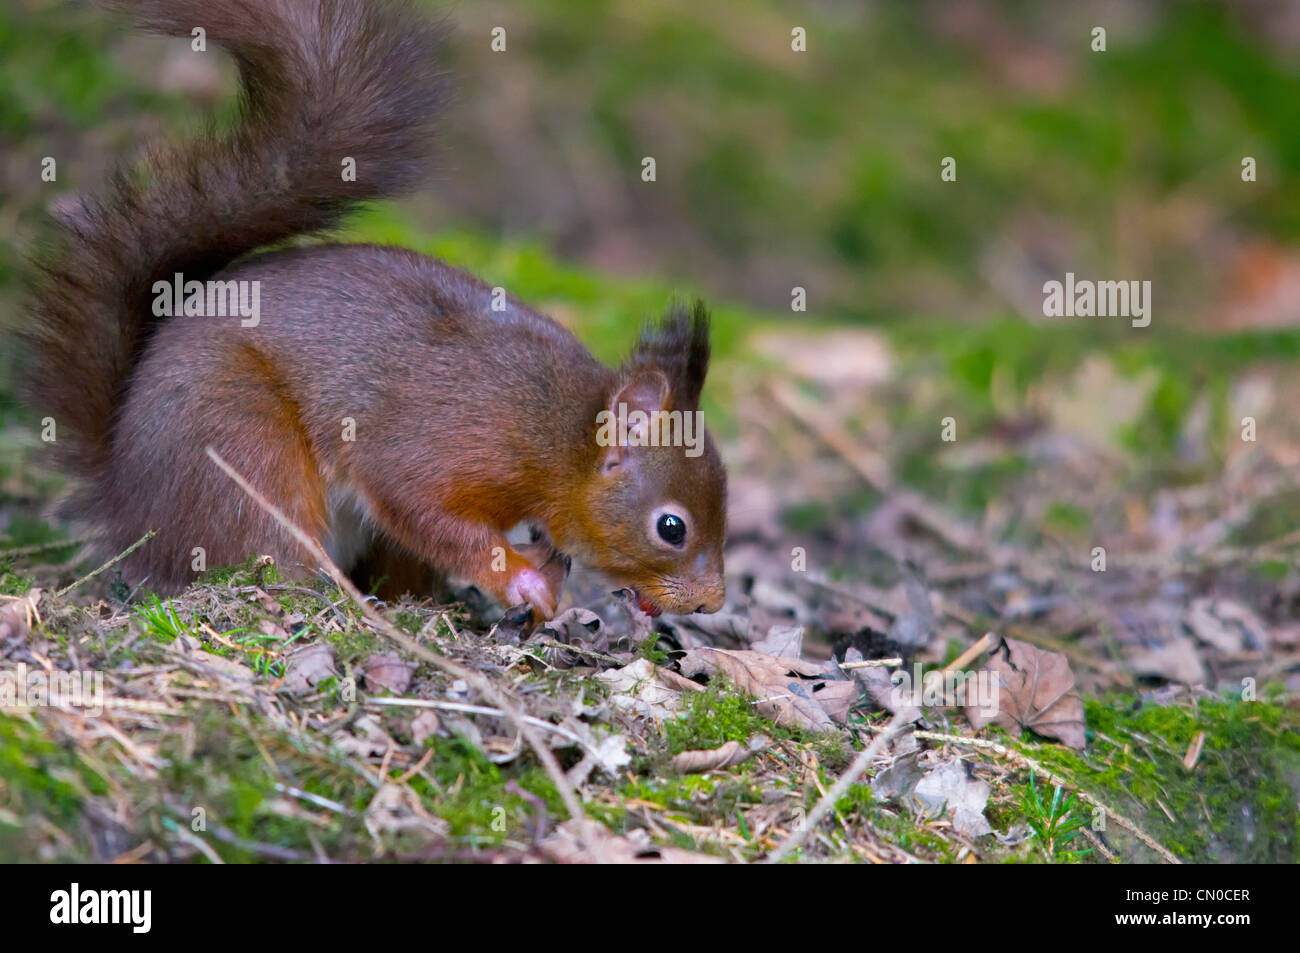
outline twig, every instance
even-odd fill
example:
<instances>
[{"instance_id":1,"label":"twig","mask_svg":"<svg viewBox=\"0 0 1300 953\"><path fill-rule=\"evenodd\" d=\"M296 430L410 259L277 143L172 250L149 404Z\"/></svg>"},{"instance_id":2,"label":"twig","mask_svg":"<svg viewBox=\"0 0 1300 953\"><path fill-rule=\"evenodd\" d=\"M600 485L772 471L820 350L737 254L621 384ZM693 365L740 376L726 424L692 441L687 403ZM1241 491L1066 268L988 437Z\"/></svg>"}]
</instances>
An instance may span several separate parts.
<instances>
[{"instance_id":1,"label":"twig","mask_svg":"<svg viewBox=\"0 0 1300 953\"><path fill-rule=\"evenodd\" d=\"M56 597L62 597L126 557L157 535L157 530L150 530L143 536L125 550L96 569L55 593Z\"/></svg>"},{"instance_id":2,"label":"twig","mask_svg":"<svg viewBox=\"0 0 1300 953\"><path fill-rule=\"evenodd\" d=\"M338 814L347 814L346 808L337 802L316 794L277 782L273 787L278 791L309 802Z\"/></svg>"},{"instance_id":3,"label":"twig","mask_svg":"<svg viewBox=\"0 0 1300 953\"><path fill-rule=\"evenodd\" d=\"M997 638L992 632L988 632L962 653L942 670L944 674L958 670L963 669L981 654L993 647L997 643Z\"/></svg>"},{"instance_id":4,"label":"twig","mask_svg":"<svg viewBox=\"0 0 1300 953\"><path fill-rule=\"evenodd\" d=\"M864 748L830 789L826 792L806 818L803 824L791 833L768 857L767 862L776 863L801 846L804 841L817 826L826 814L830 812L852 784L862 776L872 759L890 738L909 722L904 720L900 711L888 725L880 729L880 733L868 746Z\"/></svg>"},{"instance_id":5,"label":"twig","mask_svg":"<svg viewBox=\"0 0 1300 953\"><path fill-rule=\"evenodd\" d=\"M536 755L554 784L569 814L576 819L583 820L586 816L571 786L550 750L543 744L519 709L505 693L479 673L430 651L402 632L375 609L330 558L318 541L309 536L257 490L210 446L205 449L209 458L266 512L297 540L324 568L341 591L350 596L363 615L377 630L410 654L475 687L494 702L517 727Z\"/></svg>"},{"instance_id":6,"label":"twig","mask_svg":"<svg viewBox=\"0 0 1300 953\"><path fill-rule=\"evenodd\" d=\"M838 663L840 668L844 670L851 670L872 667L897 667L903 665L904 660L900 657L889 658L873 659Z\"/></svg>"},{"instance_id":7,"label":"twig","mask_svg":"<svg viewBox=\"0 0 1300 953\"><path fill-rule=\"evenodd\" d=\"M538 640L529 644L550 649L571 651L578 654L614 663L620 666L627 664L625 660L612 655L577 645L561 643L553 640Z\"/></svg>"},{"instance_id":8,"label":"twig","mask_svg":"<svg viewBox=\"0 0 1300 953\"><path fill-rule=\"evenodd\" d=\"M1114 821L1171 864L1183 864L1180 859L1144 831L1134 822L1114 810L1086 791L1078 784L1057 774L1023 753L996 742L964 736L917 730L912 733L919 739L970 746L988 751L1011 760L1044 776L1052 784L1076 791L1080 799L1103 811L1105 815ZM880 732L887 729L866 724L861 726L869 731Z\"/></svg>"},{"instance_id":9,"label":"twig","mask_svg":"<svg viewBox=\"0 0 1300 953\"><path fill-rule=\"evenodd\" d=\"M383 706L426 708L500 717L507 717L506 713L499 709L471 704L427 699L417 699L397 697L375 697L366 699L364 703ZM578 745L591 754L598 754L577 735L560 726L529 715L523 715L522 720L535 727L558 735Z\"/></svg>"},{"instance_id":10,"label":"twig","mask_svg":"<svg viewBox=\"0 0 1300 953\"><path fill-rule=\"evenodd\" d=\"M74 547L98 538L100 534L92 533L66 540L54 541L38 544L24 546L0 551L0 559L30 555L42 552Z\"/></svg>"}]
</instances>

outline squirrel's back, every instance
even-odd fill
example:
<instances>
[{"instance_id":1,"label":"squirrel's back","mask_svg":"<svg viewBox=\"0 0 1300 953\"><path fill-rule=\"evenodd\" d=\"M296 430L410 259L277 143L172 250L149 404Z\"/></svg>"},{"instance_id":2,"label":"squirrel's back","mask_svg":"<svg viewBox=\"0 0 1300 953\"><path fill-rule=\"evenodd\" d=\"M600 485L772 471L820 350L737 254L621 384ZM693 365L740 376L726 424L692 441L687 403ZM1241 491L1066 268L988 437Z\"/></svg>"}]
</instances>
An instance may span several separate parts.
<instances>
[{"instance_id":1,"label":"squirrel's back","mask_svg":"<svg viewBox=\"0 0 1300 953\"><path fill-rule=\"evenodd\" d=\"M84 512L109 489L116 417L133 371L155 327L155 284L182 274L184 281L205 281L250 251L333 226L355 203L414 188L426 172L432 144L431 124L446 94L437 63L442 30L416 15L401 0L109 0L104 5L129 13L143 30L187 37L197 28L236 58L241 78L240 116L230 133L210 132L193 142L150 147L140 168L119 173L101 195L81 199L74 212L55 224L52 246L40 257L32 313L22 331L27 401L41 416L54 418L61 463L79 476L84 490L72 511Z\"/></svg>"},{"instance_id":2,"label":"squirrel's back","mask_svg":"<svg viewBox=\"0 0 1300 953\"><path fill-rule=\"evenodd\" d=\"M241 72L242 113L231 133L149 151L142 168L117 177L101 198L85 201L60 224L27 327L29 401L40 416L55 418L57 448L83 488L72 509L105 529L99 553L119 554L149 529L158 534L120 565L126 577L175 591L206 569L265 553L293 573L312 571L318 556L210 463L205 451L215 451L290 522L341 560L359 559L374 577L416 580L428 566L471 581L510 606L527 601L542 618L553 614L571 554L636 592L646 611L716 611L724 599L725 469L699 421L699 398L709 360L708 314L702 306L675 309L648 328L620 368L605 368L565 329L458 270L403 249L319 245L256 251L333 225L352 204L412 187L424 172L442 87L435 67L439 33L396 0L112 0L154 31L189 36L195 27L234 55ZM511 544L505 533L523 521L539 533L527 544ZM622 434L608 434L614 412L622 414Z\"/></svg>"}]
</instances>

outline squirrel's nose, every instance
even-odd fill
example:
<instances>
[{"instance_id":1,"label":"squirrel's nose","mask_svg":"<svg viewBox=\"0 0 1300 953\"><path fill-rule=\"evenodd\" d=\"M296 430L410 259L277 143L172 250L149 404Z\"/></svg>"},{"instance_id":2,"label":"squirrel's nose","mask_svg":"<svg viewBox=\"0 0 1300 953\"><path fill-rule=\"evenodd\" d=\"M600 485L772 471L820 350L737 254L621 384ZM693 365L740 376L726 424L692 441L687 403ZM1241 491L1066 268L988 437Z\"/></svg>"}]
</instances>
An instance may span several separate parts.
<instances>
[{"instance_id":1,"label":"squirrel's nose","mask_svg":"<svg viewBox=\"0 0 1300 953\"><path fill-rule=\"evenodd\" d=\"M720 584L718 586L709 590L705 601L701 602L694 611L698 613L714 613L720 610L723 606L725 602L725 589L724 585Z\"/></svg>"}]
</instances>

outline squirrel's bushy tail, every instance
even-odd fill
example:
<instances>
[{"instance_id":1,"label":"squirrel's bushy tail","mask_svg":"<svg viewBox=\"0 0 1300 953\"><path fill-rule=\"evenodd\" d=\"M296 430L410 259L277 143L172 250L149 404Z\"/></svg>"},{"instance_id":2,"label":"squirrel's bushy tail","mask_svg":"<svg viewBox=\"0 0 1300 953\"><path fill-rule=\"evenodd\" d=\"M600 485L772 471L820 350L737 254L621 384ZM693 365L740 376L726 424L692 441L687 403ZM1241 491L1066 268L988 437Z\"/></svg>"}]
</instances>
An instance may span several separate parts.
<instances>
[{"instance_id":1,"label":"squirrel's bushy tail","mask_svg":"<svg viewBox=\"0 0 1300 953\"><path fill-rule=\"evenodd\" d=\"M115 409L152 324L152 285L180 271L186 280L204 280L236 258L259 247L332 226L354 203L415 187L428 166L432 122L446 89L436 65L442 30L412 13L406 3L387 0L107 0L106 6L126 12L146 31L191 37L201 27L207 44L225 47L239 63L242 111L234 129L179 145L157 145L147 152L142 167L120 172L101 195L83 199L57 224L53 249L38 262L33 312L23 328L26 388L30 407L56 423L56 442L65 466L94 481L108 460ZM355 161L355 181L344 181L344 161Z\"/></svg>"}]
</instances>

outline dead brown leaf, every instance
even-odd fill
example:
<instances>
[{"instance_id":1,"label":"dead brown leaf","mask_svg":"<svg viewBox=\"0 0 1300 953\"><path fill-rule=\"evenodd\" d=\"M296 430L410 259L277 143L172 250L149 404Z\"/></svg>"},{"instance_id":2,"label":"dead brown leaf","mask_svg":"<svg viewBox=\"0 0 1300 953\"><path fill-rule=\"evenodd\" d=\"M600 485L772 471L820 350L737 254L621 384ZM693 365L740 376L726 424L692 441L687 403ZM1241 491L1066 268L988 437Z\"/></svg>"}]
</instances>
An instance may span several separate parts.
<instances>
[{"instance_id":1,"label":"dead brown leaf","mask_svg":"<svg viewBox=\"0 0 1300 953\"><path fill-rule=\"evenodd\" d=\"M1054 738L1073 748L1083 749L1086 745L1083 705L1078 693L1074 675L1064 654L1045 651L1020 640L1006 638L994 649L987 670L998 676L996 704L989 708L967 705L965 710L969 721L977 729L992 722L1018 733L1028 729L1045 737Z\"/></svg>"},{"instance_id":2,"label":"dead brown leaf","mask_svg":"<svg viewBox=\"0 0 1300 953\"><path fill-rule=\"evenodd\" d=\"M856 695L856 686L850 681L839 682L815 677L823 674L823 665L797 659L781 658L750 650L732 650L700 647L689 651L678 661L682 672L687 678L703 672L711 676L722 674L740 689L758 699L757 710L780 725L800 727L815 731L830 730L837 718L846 718L848 706Z\"/></svg>"},{"instance_id":3,"label":"dead brown leaf","mask_svg":"<svg viewBox=\"0 0 1300 953\"><path fill-rule=\"evenodd\" d=\"M567 821L559 826L556 831L540 843L539 848L547 858L558 863L642 864L647 863L705 864L724 863L722 859L677 848L653 845L644 830L633 831L627 836L614 835L596 821L578 818Z\"/></svg>"},{"instance_id":4,"label":"dead brown leaf","mask_svg":"<svg viewBox=\"0 0 1300 953\"><path fill-rule=\"evenodd\" d=\"M737 741L729 741L715 749L697 750L681 752L672 759L671 767L674 772L680 774L699 774L739 764L768 747L771 740L764 735L756 735L743 745Z\"/></svg>"},{"instance_id":5,"label":"dead brown leaf","mask_svg":"<svg viewBox=\"0 0 1300 953\"><path fill-rule=\"evenodd\" d=\"M367 687L371 690L386 689L397 695L402 695L410 686L415 666L405 661L395 653L375 653L368 657L363 668L363 672Z\"/></svg>"},{"instance_id":6,"label":"dead brown leaf","mask_svg":"<svg viewBox=\"0 0 1300 953\"><path fill-rule=\"evenodd\" d=\"M305 692L316 685L320 680L336 675L333 651L327 643L317 642L296 650L287 657L284 684L286 690L295 693Z\"/></svg>"}]
</instances>

